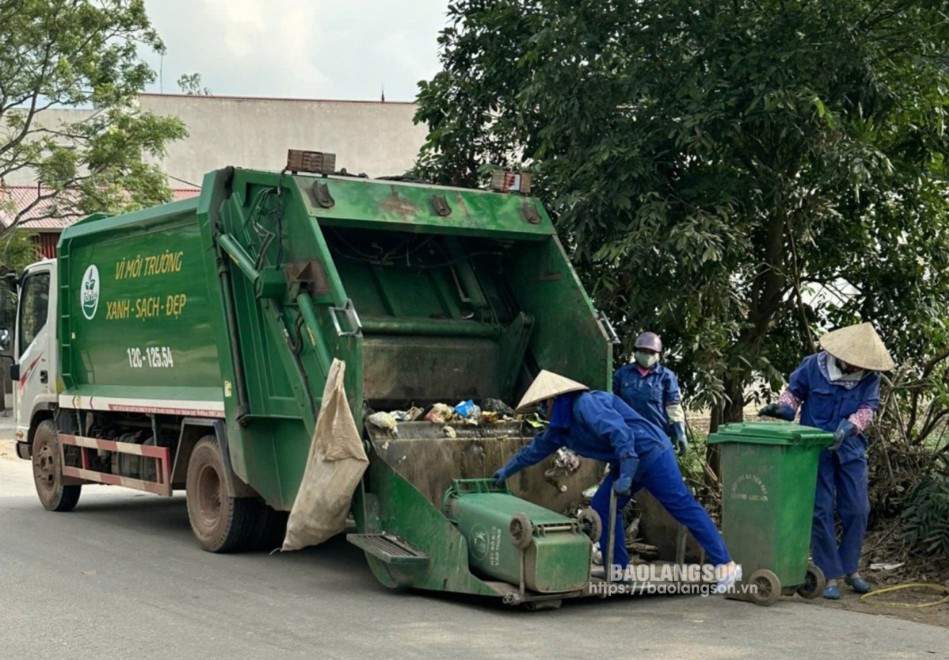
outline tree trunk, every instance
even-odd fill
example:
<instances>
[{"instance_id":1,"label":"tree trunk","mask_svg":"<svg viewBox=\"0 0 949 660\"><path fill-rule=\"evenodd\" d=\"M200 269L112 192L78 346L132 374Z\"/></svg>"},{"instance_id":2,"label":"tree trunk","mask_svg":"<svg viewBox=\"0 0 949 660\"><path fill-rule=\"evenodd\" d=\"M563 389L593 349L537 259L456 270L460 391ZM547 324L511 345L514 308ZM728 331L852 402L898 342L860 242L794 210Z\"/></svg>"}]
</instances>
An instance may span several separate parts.
<instances>
[{"instance_id":1,"label":"tree trunk","mask_svg":"<svg viewBox=\"0 0 949 660\"><path fill-rule=\"evenodd\" d=\"M709 434L716 432L721 424L743 421L744 399L744 383L727 378L724 382L725 392L728 398L722 405L714 407L711 412ZM720 478L720 453L718 445L708 444L706 458L710 468L716 476Z\"/></svg>"}]
</instances>

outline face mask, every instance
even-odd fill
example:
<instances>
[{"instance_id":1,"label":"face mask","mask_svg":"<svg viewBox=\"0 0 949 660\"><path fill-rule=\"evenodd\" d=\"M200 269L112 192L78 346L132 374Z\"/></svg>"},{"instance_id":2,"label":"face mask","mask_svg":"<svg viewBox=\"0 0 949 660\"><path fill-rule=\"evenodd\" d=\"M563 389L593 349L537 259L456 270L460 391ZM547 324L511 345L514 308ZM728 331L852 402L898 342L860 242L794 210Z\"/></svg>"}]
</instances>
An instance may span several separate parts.
<instances>
[{"instance_id":1,"label":"face mask","mask_svg":"<svg viewBox=\"0 0 949 660\"><path fill-rule=\"evenodd\" d=\"M650 368L659 362L659 358L658 354L645 353L636 351L635 356L635 360L642 368Z\"/></svg>"}]
</instances>

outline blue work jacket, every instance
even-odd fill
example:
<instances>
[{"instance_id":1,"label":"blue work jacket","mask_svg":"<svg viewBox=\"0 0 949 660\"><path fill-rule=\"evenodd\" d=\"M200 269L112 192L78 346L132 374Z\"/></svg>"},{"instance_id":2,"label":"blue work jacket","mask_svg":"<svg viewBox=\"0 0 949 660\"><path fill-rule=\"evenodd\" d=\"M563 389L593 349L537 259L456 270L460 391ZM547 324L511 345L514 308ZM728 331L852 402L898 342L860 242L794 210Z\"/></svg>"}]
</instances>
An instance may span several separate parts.
<instances>
[{"instance_id":1,"label":"blue work jacket","mask_svg":"<svg viewBox=\"0 0 949 660\"><path fill-rule=\"evenodd\" d=\"M637 475L647 468L665 451L671 450L672 446L667 436L656 426L639 415L619 398L611 393L602 391L590 391L560 395L556 400L549 427L518 452L516 461L524 467L535 464L563 446L587 458L614 463L623 458L638 459Z\"/></svg>"},{"instance_id":2,"label":"blue work jacket","mask_svg":"<svg viewBox=\"0 0 949 660\"><path fill-rule=\"evenodd\" d=\"M615 371L613 378L613 393L618 396L637 413L660 428L669 436L673 436L673 429L667 418L666 407L672 405L681 403L681 396L675 373L660 364L653 366L644 376L640 372L637 363L630 363Z\"/></svg>"},{"instance_id":3,"label":"blue work jacket","mask_svg":"<svg viewBox=\"0 0 949 660\"><path fill-rule=\"evenodd\" d=\"M863 406L877 411L879 404L879 373L867 372L859 381L848 383L844 381L830 381L826 366L828 353L823 352L807 357L789 377L789 391L802 402L800 421L805 425L816 427L829 432L834 432L842 420L847 418ZM866 440L861 433L847 439L838 451L842 463L866 450Z\"/></svg>"}]
</instances>

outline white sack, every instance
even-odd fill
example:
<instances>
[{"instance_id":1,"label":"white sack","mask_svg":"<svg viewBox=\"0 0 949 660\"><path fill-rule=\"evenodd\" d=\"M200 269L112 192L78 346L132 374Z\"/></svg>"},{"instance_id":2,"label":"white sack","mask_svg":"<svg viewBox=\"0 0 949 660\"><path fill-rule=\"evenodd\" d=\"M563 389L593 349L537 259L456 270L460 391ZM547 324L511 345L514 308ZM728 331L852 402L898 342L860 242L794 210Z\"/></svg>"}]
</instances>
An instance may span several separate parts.
<instances>
[{"instance_id":1,"label":"white sack","mask_svg":"<svg viewBox=\"0 0 949 660\"><path fill-rule=\"evenodd\" d=\"M368 465L368 459L346 397L344 386L345 363L335 358L329 372L303 478L290 513L285 540L282 547L282 551L295 550L321 543L344 530L353 495Z\"/></svg>"}]
</instances>

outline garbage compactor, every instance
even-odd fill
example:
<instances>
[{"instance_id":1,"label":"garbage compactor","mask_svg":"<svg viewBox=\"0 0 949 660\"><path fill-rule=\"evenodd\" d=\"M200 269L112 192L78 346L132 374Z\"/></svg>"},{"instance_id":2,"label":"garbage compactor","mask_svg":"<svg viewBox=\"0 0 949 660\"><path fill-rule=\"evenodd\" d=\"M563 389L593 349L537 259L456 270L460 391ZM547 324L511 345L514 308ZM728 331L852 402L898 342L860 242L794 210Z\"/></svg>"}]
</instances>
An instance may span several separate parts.
<instances>
[{"instance_id":1,"label":"garbage compactor","mask_svg":"<svg viewBox=\"0 0 949 660\"><path fill-rule=\"evenodd\" d=\"M722 533L734 561L742 566L744 580L729 597L747 600L760 605L771 605L782 595L799 594L806 598L817 598L825 587L825 578L819 568L808 560L816 487L819 452L833 442L833 434L816 428L780 422L746 422L722 425L707 441L719 446L721 451L722 509Z\"/></svg>"},{"instance_id":2,"label":"garbage compactor","mask_svg":"<svg viewBox=\"0 0 949 660\"><path fill-rule=\"evenodd\" d=\"M457 480L487 479L541 430L510 411L542 368L552 370L596 389L610 389L613 332L597 313L575 273L541 202L522 191L474 190L351 176L336 171L332 154L290 152L286 170L275 172L228 167L206 174L198 197L117 216L91 215L63 231L56 260L31 265L23 281L47 288L50 306L31 310L28 319L48 314L45 334L22 354L23 387L47 389L19 393L20 457L35 458L38 491L45 508L62 511L76 507L80 488L93 483L115 484L163 495L185 489L192 531L204 551L232 552L264 545L285 522L302 484L330 370L337 359L345 365L342 387L368 462L351 499L352 543L363 550L373 575L386 586L501 597L511 603L576 594L589 577L591 542L577 516L586 489L600 482L605 465L589 459L563 469L554 455L509 480L511 491L475 493L456 485L449 516L443 508L445 494ZM505 556L503 573L482 562L467 524L486 519L480 497L490 497L494 511L526 515L533 533L527 551ZM470 400L484 410L482 415L450 416L437 412ZM46 340L58 359L43 363L34 353ZM398 413L385 428L367 422L379 412Z\"/></svg>"},{"instance_id":3,"label":"garbage compactor","mask_svg":"<svg viewBox=\"0 0 949 660\"><path fill-rule=\"evenodd\" d=\"M75 508L81 486L96 483L116 484L165 495L184 488L193 532L203 550L225 552L260 546L286 518L300 488L330 368L336 358L345 363L344 393L370 462L351 500L356 530L348 539L364 551L374 576L385 585L499 597L513 603L576 593L589 572L590 539L576 519L584 490L599 482L605 466L589 459L563 470L552 456L509 481L511 491L472 492L457 484L446 516L444 497L458 480L487 479L539 431L521 418L487 410L479 418L440 417L436 405L492 401L514 406L541 368L552 370L596 389L609 389L612 369L611 330L595 312L540 201L519 192L500 193L349 176L334 171L330 154L306 153L279 173L229 167L206 174L198 197L119 216L92 215L63 231L58 260L31 265L23 281L48 287L50 336L58 357L35 378L32 355L46 334L22 354L23 388L46 386L42 396L19 392L18 428L23 421L21 457L36 456L37 489L46 508L60 511ZM505 555L503 573L482 562L467 525L483 520L488 507L506 515L525 513L533 530L522 577L514 555ZM374 412L419 411L386 429L365 423Z\"/></svg>"}]
</instances>

